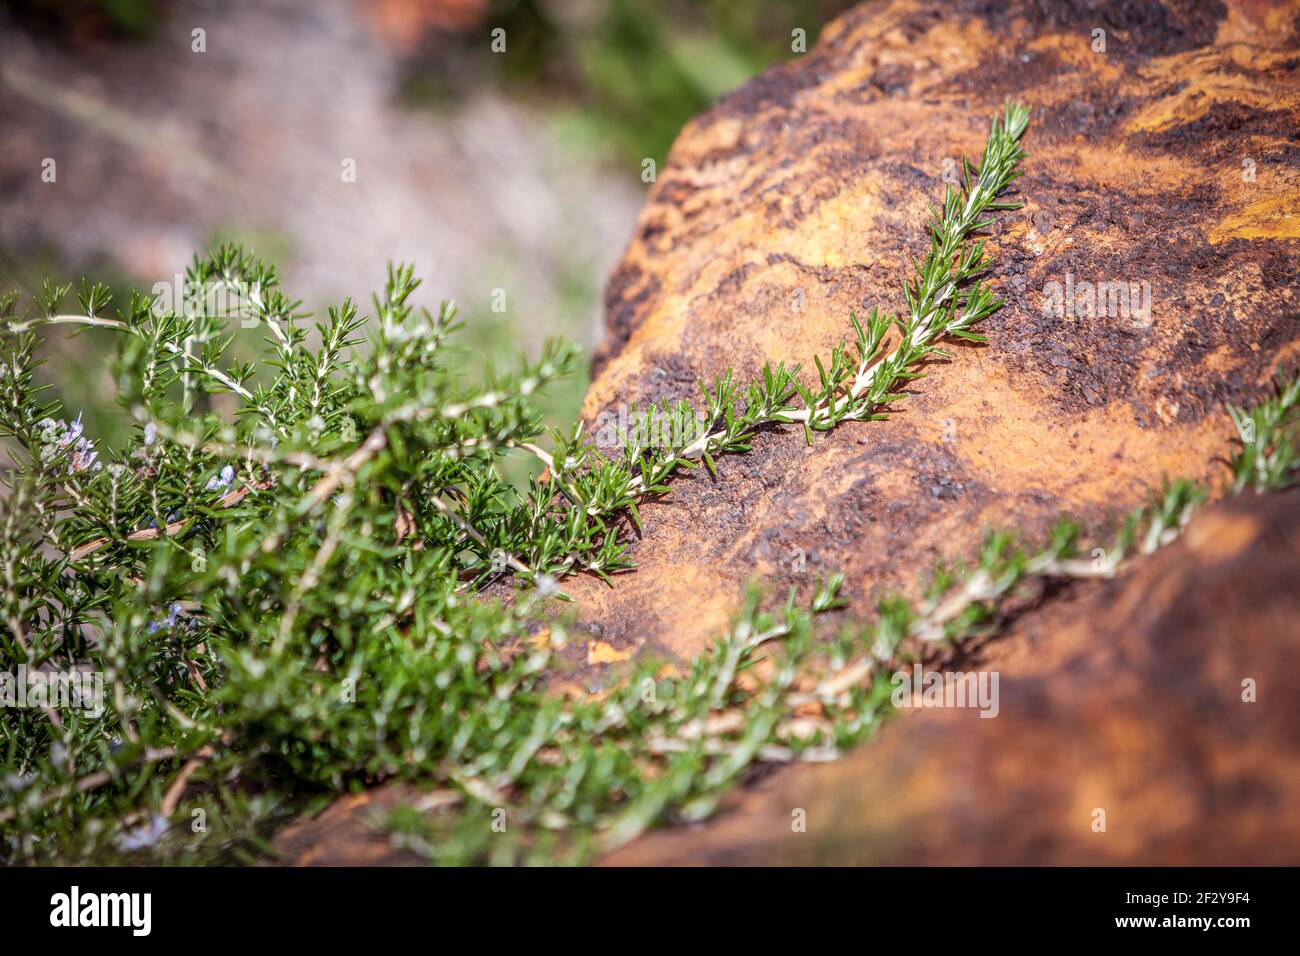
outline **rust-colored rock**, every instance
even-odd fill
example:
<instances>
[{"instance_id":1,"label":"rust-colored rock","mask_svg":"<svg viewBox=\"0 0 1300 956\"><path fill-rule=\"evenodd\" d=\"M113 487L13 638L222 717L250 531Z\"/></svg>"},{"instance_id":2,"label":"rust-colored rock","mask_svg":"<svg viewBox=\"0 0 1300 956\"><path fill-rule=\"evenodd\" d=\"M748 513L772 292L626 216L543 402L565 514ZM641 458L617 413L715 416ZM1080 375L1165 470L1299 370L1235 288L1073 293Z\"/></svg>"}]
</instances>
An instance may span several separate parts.
<instances>
[{"instance_id":1,"label":"rust-colored rock","mask_svg":"<svg viewBox=\"0 0 1300 956\"><path fill-rule=\"evenodd\" d=\"M701 826L653 833L608 858L612 864L1002 864L1294 865L1300 862L1300 728L1289 676L1300 672L1300 501L1291 493L1218 506L1196 518L1185 540L1145 561L1127 579L1085 587L1028 615L977 664L1000 672L998 717L982 720L975 710L918 710L897 719L871 744L839 763L792 768L732 797L717 818ZM806 833L791 830L795 807L806 813ZM1254 681L1254 702L1244 701L1246 679ZM1105 831L1094 830L1097 809L1104 810Z\"/></svg>"},{"instance_id":2,"label":"rust-colored rock","mask_svg":"<svg viewBox=\"0 0 1300 956\"><path fill-rule=\"evenodd\" d=\"M728 796L717 816L703 824L653 832L605 859L609 865L1013 864L1290 865L1300 864L1300 724L1289 680L1300 668L1300 491L1263 498L1252 496L1213 506L1197 516L1183 539L1116 581L1083 583L1026 612L1004 636L959 666L999 672L998 717L985 720L974 710L912 710L885 727L876 740L836 763L788 767ZM421 796L414 788L390 786L340 800L319 817L293 825L276 841L284 862L306 866L417 863L415 855L395 849L374 825L403 800L418 805ZM793 811L802 809L806 830L792 830ZM1105 832L1093 830L1096 809L1105 811Z\"/></svg>"},{"instance_id":3,"label":"rust-colored rock","mask_svg":"<svg viewBox=\"0 0 1300 956\"><path fill-rule=\"evenodd\" d=\"M589 421L626 404L692 397L695 382L732 366L743 379L769 361L807 362L846 335L850 310L904 308L899 283L927 241L921 225L951 160L980 151L990 117L1008 96L1032 106L1022 210L1002 216L991 240L995 285L1008 305L986 323L987 347L957 347L952 361L933 365L889 421L844 426L808 447L796 430L763 433L751 454L722 460L716 480L701 470L679 478L665 501L641 507L645 535L631 550L639 568L608 587L593 578L567 580L595 653L573 662L595 681L630 651L694 656L724 627L749 578L808 588L815 573L841 569L860 614L876 591L909 590L936 559L968 557L988 525L1042 532L1062 511L1092 522L1141 503L1169 476L1218 481L1232 430L1222 404L1259 399L1276 364L1300 356L1300 142L1300 10L1295 3L1113 2L1088 5L897 2L859 7L827 27L816 49L747 83L683 131L607 290L608 333L583 410ZM1004 675L1002 717L979 721L970 711L910 714L845 762L773 774L702 831L667 831L626 848L611 862L1300 862L1300 743L1279 675L1297 672L1296 498L1211 509L1177 550L1144 563L1133 579L1056 594L991 653ZM295 828L286 860L378 861L387 857L339 806L324 821ZM1050 286L1124 281L1150 290L1150 308L1097 316L1048 314ZM809 833L790 834L791 807L808 810ZM1259 703L1240 702L1240 679L1260 680ZM1093 807L1107 809L1107 833L1090 831ZM1105 53L1093 49L1096 28L1106 30Z\"/></svg>"},{"instance_id":4,"label":"rust-colored rock","mask_svg":"<svg viewBox=\"0 0 1300 956\"><path fill-rule=\"evenodd\" d=\"M642 508L646 536L632 551L640 569L610 589L591 579L569 588L604 641L690 656L721 628L750 576L799 585L817 572L843 570L852 597L909 587L936 558L968 554L984 526L1009 524L1037 532L1063 510L1089 520L1142 502L1166 475L1212 479L1231 432L1222 403L1256 398L1278 359L1296 355L1300 245L1300 76L1296 4L1115 3L1046 15L1047 3L903 3L860 6L831 25L810 54L760 75L688 126L673 149L607 293L608 334L583 411L590 419L627 403L692 397L695 381L732 367L745 378L767 360L806 363L846 335L850 310L905 308L899 289L911 256L924 252L926 204L942 195L944 162L980 152L989 119L1007 96L1033 106L1021 211L1003 216L992 242L995 286L1009 304L986 324L988 347L958 347L953 361L933 366L891 421L847 426L807 447L796 430L763 436L752 455L726 460L716 481L702 471L679 479L665 504ZM1062 316L1044 314L1045 287L1107 282L1150 283L1150 315ZM1107 29L1106 54L1091 50L1093 28ZM807 574L792 573L803 553Z\"/></svg>"}]
</instances>

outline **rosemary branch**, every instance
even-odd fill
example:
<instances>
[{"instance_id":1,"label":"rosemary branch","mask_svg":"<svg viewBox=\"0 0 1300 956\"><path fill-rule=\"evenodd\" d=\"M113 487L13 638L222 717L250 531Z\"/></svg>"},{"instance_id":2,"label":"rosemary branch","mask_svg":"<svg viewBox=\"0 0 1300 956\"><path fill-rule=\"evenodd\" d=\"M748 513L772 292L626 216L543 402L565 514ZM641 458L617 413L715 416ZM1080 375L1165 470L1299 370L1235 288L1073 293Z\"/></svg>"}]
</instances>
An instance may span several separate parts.
<instances>
[{"instance_id":1,"label":"rosemary branch","mask_svg":"<svg viewBox=\"0 0 1300 956\"><path fill-rule=\"evenodd\" d=\"M676 415L665 446L628 435L617 459L600 456L579 426L542 449L542 420L532 396L571 368L576 350L555 342L503 374L468 383L449 358L456 309L448 302L433 314L412 304L419 283L409 266L391 267L364 350L355 348L363 321L350 301L328 311L314 349L270 267L230 246L194 263L189 281L235 290L268 334L262 363L227 363L230 313L168 308L138 293L111 319L107 289L83 285L80 315L61 307L69 287L47 286L36 318L15 316L16 297L0 295L0 436L14 440L0 508L0 663L103 673L109 691L99 714L55 721L20 709L0 729L0 815L19 824L0 831L0 860L50 858L62 853L132 854L145 839L162 859L195 852L194 843L151 824L143 837L130 829L132 820L183 817L189 806L213 803L215 832L199 841L206 859L240 854L274 813L260 799L296 806L300 795L405 774L459 790L457 838L432 845L461 861L487 856L486 804L508 802L528 828L568 832L576 842L620 840L669 815L698 818L753 761L825 756L870 732L881 713L866 688L836 669L863 649L849 642L822 669L841 687L821 719L790 712L791 681L814 664L812 617L835 605L837 583L820 588L811 606L767 615L753 598L739 628L679 681L660 681L648 662L607 696L567 701L548 691L543 678L565 636L563 620L538 620L559 575L585 570L604 576L628 567L620 532L642 498L666 491L674 471L745 449L759 427L800 423L808 434L879 415L947 338L976 338L971 328L999 304L980 282L984 244L973 241L1016 173L1027 112L1011 106L994 123L981 165L933 211L929 252L904 290L907 316L854 318L855 341L816 363L821 384L800 383L797 368L767 366L744 388L728 372L704 388L703 438L692 414ZM38 326L106 327L121 334L114 378L140 433L103 463L79 418L69 423L37 382ZM499 477L500 458L518 452L538 458L550 474L521 491ZM473 593L505 571L536 584L505 606ZM947 600L915 618L947 630L967 620L966 605ZM755 655L770 651L789 663L774 682L753 683ZM208 410L204 396L230 391L238 398L234 420ZM995 584L961 592L976 603L997 598Z\"/></svg>"},{"instance_id":2,"label":"rosemary branch","mask_svg":"<svg viewBox=\"0 0 1300 956\"><path fill-rule=\"evenodd\" d=\"M902 289L908 310L903 318L872 309L864 323L851 314L854 341L837 345L827 361L814 357L819 383L811 388L798 380L799 367L764 365L759 379L742 389L734 384L729 370L709 385L700 382L707 430L661 449L624 435L620 461L607 461L585 445L580 429L567 439L558 435L554 456L527 449L547 465L569 503L591 517L608 518L625 508L639 525L635 503L647 495L667 492L667 482L680 467L693 468L698 459L715 475L717 455L747 451L757 430L769 425L802 424L809 444L815 431L828 431L843 422L880 419L888 405L903 398L899 386L924 376L918 369L927 359L950 356L941 343L950 338L978 342L986 341L973 328L1004 304L979 277L986 271L985 241L973 238L993 225L992 212L1017 209L1022 204L997 198L1019 177L1025 153L1020 142L1028 126L1029 110L1011 102L993 120L978 170L963 159L964 181L960 189L948 184L941 208L931 204L930 248ZM676 409L663 408L663 414L693 420L694 410L684 402ZM578 490L594 485L599 494L584 497ZM891 328L898 328L897 341L888 349ZM609 549L601 556L609 562Z\"/></svg>"}]
</instances>

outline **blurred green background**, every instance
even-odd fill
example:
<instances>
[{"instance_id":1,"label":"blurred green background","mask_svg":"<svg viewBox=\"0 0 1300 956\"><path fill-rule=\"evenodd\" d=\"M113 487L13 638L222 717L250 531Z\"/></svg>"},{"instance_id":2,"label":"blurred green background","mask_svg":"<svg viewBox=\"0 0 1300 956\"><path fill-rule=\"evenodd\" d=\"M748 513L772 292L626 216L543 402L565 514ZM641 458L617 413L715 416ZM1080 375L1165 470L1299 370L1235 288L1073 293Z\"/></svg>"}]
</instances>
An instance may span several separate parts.
<instances>
[{"instance_id":1,"label":"blurred green background","mask_svg":"<svg viewBox=\"0 0 1300 956\"><path fill-rule=\"evenodd\" d=\"M192 254L222 240L237 240L279 264L287 291L315 312L349 294L367 306L389 259L416 262L426 305L454 296L467 323L459 341L473 366L505 364L555 334L592 346L599 340L601 293L649 186L640 178L645 158L661 165L682 124L766 65L793 57L792 30L802 29L811 48L822 25L847 4L822 0L646 0L223 0L11 0L0 4L0 138L0 286L33 292L44 279L106 281L123 303L130 286L147 289L183 270ZM73 417L84 409L88 433L110 449L126 437L126 418L111 411L110 332L49 332L45 375ZM548 409L555 424L572 420L586 386L585 373L550 396ZM242 334L235 352L250 357L262 346L257 331ZM340 163L352 159L357 182L340 182ZM56 182L41 179L46 159L57 161ZM505 52L491 48L496 29L504 30Z\"/></svg>"}]
</instances>

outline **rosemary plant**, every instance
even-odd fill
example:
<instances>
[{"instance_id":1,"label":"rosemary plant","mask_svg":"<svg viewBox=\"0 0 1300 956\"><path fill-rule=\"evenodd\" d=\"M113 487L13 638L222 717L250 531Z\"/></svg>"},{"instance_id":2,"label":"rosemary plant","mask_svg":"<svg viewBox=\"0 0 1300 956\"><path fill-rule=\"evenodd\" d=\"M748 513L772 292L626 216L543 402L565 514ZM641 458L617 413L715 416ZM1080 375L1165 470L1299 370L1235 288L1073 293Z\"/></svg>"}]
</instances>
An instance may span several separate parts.
<instances>
[{"instance_id":1,"label":"rosemary plant","mask_svg":"<svg viewBox=\"0 0 1300 956\"><path fill-rule=\"evenodd\" d=\"M1028 110L1011 104L993 121L982 159L931 213L929 250L903 291L908 310L900 318L873 310L805 381L798 367L767 367L744 387L729 372L702 386L704 431L672 427L666 441L647 442L632 428L611 457L596 450L580 426L546 440L534 396L573 367L575 349L555 342L506 373L468 382L448 341L458 325L451 302L432 312L413 302L419 283L408 266L392 268L368 323L350 301L328 311L311 345L300 304L282 293L274 268L231 246L193 264L187 284L202 294L175 308L136 293L114 316L106 288L83 283L77 310L63 308L70 288L48 285L32 304L0 298L0 420L13 460L0 501L0 658L9 677L42 690L6 712L0 736L0 856L8 860L147 858L179 862L248 858L275 824L316 797L402 775L433 782L447 807L431 852L443 860L579 858L667 818L698 819L754 761L829 755L871 733L884 709L878 668L912 643L953 640L1025 573L1046 573L1072 558L1073 536L1064 532L1033 559L994 542L963 594L925 609L883 605L878 626L815 642L814 619L837 605L838 579L822 583L809 606L768 614L755 596L719 646L675 679L646 661L605 697L571 702L545 689L566 629L546 608L565 574L626 571L626 533L645 497L665 494L678 470L747 450L757 429L799 423L807 435L880 416L950 339L979 339L974 327L1001 304L979 277L987 265L979 234L1018 174ZM106 451L37 384L39 327L68 325L117 335L117 399L135 425L128 447ZM264 329L269 357L253 364L228 360L236 324ZM506 454L534 455L547 470L521 490L501 479L498 464ZM519 587L511 602L487 600L477 592L506 576ZM672 420L694 422L698 412L683 402ZM756 666L776 643L781 664Z\"/></svg>"},{"instance_id":2,"label":"rosemary plant","mask_svg":"<svg viewBox=\"0 0 1300 956\"><path fill-rule=\"evenodd\" d=\"M559 807L509 810L490 792L440 789L396 810L386 822L395 844L441 864L493 858L499 862L578 860L625 843L664 818L685 822L707 817L728 785L753 765L829 760L871 736L891 714L892 676L914 661L942 667L1002 630L1051 581L1114 577L1136 556L1146 555L1177 540L1210 490L1185 479L1168 482L1149 504L1131 512L1107 541L1095 532L1089 544L1080 526L1066 518L1057 522L1042 543L1031 544L1006 531L989 532L974 565L951 564L935 567L921 602L894 596L879 601L869 624L847 620L819 628L819 618L840 607L840 577L820 582L808 607L797 607L793 590L778 614L763 611L760 592L754 588L728 630L686 675L665 680L663 666L644 661L606 699L574 705L575 727L554 736L538 756L571 773L574 749L588 757L581 734L594 733L632 762L618 785L626 797L605 816L596 811L592 828L572 828L573 792L562 790ZM1277 394L1247 413L1234 409L1232 416L1255 415L1263 425L1228 461L1234 475L1254 461L1256 444L1294 463L1300 455L1300 436L1289 413L1300 393L1300 373L1287 378L1279 370ZM1288 488L1286 471L1272 470L1252 487L1260 493ZM511 819L523 822L522 832L510 839L491 823Z\"/></svg>"},{"instance_id":3,"label":"rosemary plant","mask_svg":"<svg viewBox=\"0 0 1300 956\"><path fill-rule=\"evenodd\" d=\"M1233 490L1238 493L1248 488L1261 492L1284 488L1295 482L1294 473L1300 469L1300 458L1297 454L1296 430L1300 425L1300 374L1288 381L1279 368L1277 393L1248 411L1229 404L1228 411L1238 432L1241 449L1231 461L1234 479Z\"/></svg>"},{"instance_id":4,"label":"rosemary plant","mask_svg":"<svg viewBox=\"0 0 1300 956\"><path fill-rule=\"evenodd\" d=\"M572 366L574 349L554 342L507 374L467 384L454 361L455 308L417 309L411 269L392 268L368 328L350 301L328 312L311 347L299 305L280 292L274 269L229 246L190 269L198 305L176 310L137 294L112 318L106 289L84 284L76 311L62 310L69 288L49 286L23 316L16 295L1 299L0 405L13 459L0 505L0 655L12 694L19 672L42 674L26 707L7 706L0 734L0 857L7 861L147 859L177 863L251 859L279 821L343 790L408 776L434 788L390 822L397 839L440 862L577 860L630 839L658 821L699 819L755 763L829 758L872 734L889 710L889 669L912 658L949 655L996 624L1000 601L1036 579L1115 574L1130 553L1153 550L1177 536L1204 492L1181 481L1131 518L1114 541L1084 557L1079 529L1064 521L1039 548L991 534L974 568L940 568L924 601L884 600L870 625L838 616L840 579L821 581L805 607L792 596L774 612L752 590L730 631L685 670L641 660L606 694L572 701L546 689L567 632L548 604L564 574L626 570L625 527L643 498L665 493L676 470L747 449L757 428L799 423L808 434L880 416L946 339L977 338L972 328L1000 304L980 280L984 245L972 240L1017 174L1028 113L1012 105L994 122L982 161L933 213L930 251L903 292L908 312L898 319L872 312L806 383L797 368L769 367L743 388L727 373L703 388L702 433L688 403L664 409L675 424L658 443L634 426L611 458L597 452L580 427L544 440L533 396ZM85 326L119 334L116 375L120 403L136 424L134 439L121 451L106 452L37 385L37 326ZM1233 410L1244 444L1232 461L1238 488L1282 486L1296 466L1293 410L1300 391L1294 382L1252 413ZM256 365L226 361L235 321L265 329L271 357ZM498 477L502 455L531 454L547 465L546 477L518 490ZM479 590L506 575L519 586L511 601L486 600Z\"/></svg>"}]
</instances>

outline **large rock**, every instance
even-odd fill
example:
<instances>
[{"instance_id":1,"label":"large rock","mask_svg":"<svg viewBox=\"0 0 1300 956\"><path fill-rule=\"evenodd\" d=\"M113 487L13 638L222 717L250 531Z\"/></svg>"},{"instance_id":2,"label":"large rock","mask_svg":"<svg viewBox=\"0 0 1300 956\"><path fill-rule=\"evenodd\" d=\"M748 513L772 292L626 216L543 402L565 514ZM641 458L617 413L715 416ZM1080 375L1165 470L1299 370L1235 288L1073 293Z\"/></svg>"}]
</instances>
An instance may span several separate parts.
<instances>
[{"instance_id":1,"label":"large rock","mask_svg":"<svg viewBox=\"0 0 1300 956\"><path fill-rule=\"evenodd\" d=\"M766 361L806 362L845 335L850 310L904 308L899 285L927 241L921 225L954 160L981 150L989 119L1008 96L1033 106L1021 211L1002 216L991 242L995 284L1009 304L986 323L987 347L957 347L952 361L933 365L889 421L844 426L808 447L794 429L761 435L752 453L679 478L665 501L641 507L645 535L631 550L640 568L608 587L588 577L565 582L581 610L590 683L633 652L693 656L724 626L749 577L807 587L814 573L842 569L859 613L877 590L909 590L936 559L969 556L987 525L1042 532L1062 511L1093 522L1143 502L1167 475L1219 482L1232 429L1222 404L1260 398L1275 363L1300 354L1295 285L1300 257L1300 81L1295 4L1241 3L918 3L860 6L827 27L813 52L755 78L685 128L652 192L607 293L608 334L583 411L590 422L624 404L682 398L727 366L750 376ZM1207 514L1206 542L1154 560L1138 580L1078 588L1032 612L996 651L1006 697L999 720L970 720L970 711L907 715L856 756L831 767L783 772L735 798L706 832L668 832L627 848L614 862L766 860L884 862L1300 861L1300 753L1281 689L1264 677L1295 671L1295 496ZM295 826L281 843L287 861L351 862L395 859L361 821L405 792L389 787L336 805L321 819ZM1053 288L1106 282L1149 288L1149 307L1098 315L1045 312ZM790 835L791 807L809 809L809 834ZM1260 703L1240 702L1242 678L1261 680ZM1109 831L1093 840L1091 809L1108 809ZM1095 29L1105 30L1105 53L1093 49Z\"/></svg>"},{"instance_id":2,"label":"large rock","mask_svg":"<svg viewBox=\"0 0 1300 956\"><path fill-rule=\"evenodd\" d=\"M1143 563L1128 578L1082 587L1033 611L969 666L1000 673L997 719L981 719L975 709L918 710L887 726L876 741L836 764L797 766L732 795L713 822L652 833L608 858L611 864L1176 865L1295 865L1300 862L1300 725L1287 676L1300 670L1300 502L1294 491L1268 499L1246 498L1199 515L1183 541ZM794 810L802 809L806 830L793 830Z\"/></svg>"},{"instance_id":3,"label":"large rock","mask_svg":"<svg viewBox=\"0 0 1300 956\"><path fill-rule=\"evenodd\" d=\"M583 412L592 419L625 403L690 397L696 381L731 367L748 377L766 360L810 363L847 333L850 310L905 308L899 287L911 257L924 252L926 204L942 196L944 164L980 152L992 114L1008 96L1033 106L1021 211L1003 216L992 242L995 285L1009 304L986 324L988 347L957 347L952 362L934 365L890 421L846 426L808 448L796 430L762 436L751 455L724 461L716 481L701 471L680 479L663 505L642 508L646 534L632 551L640 569L609 589L593 579L570 588L603 640L619 647L692 655L722 626L750 576L796 585L817 572L843 570L853 597L914 586L917 574L941 557L969 554L983 526L1007 524L1038 532L1063 510L1088 520L1140 503L1165 476L1216 478L1231 428L1222 403L1256 397L1278 359L1296 354L1300 239L1300 96L1294 4L1134 3L1058 4L903 3L861 6L828 26L813 52L755 78L687 127L670 154L607 292L607 335ZM1045 315L1045 288L1112 281L1150 287L1150 315ZM1106 29L1105 54L1091 50L1093 28Z\"/></svg>"},{"instance_id":4,"label":"large rock","mask_svg":"<svg viewBox=\"0 0 1300 956\"><path fill-rule=\"evenodd\" d=\"M1288 679L1300 671L1300 491L1263 498L1251 496L1213 506L1196 517L1183 539L1115 581L1082 583L1026 610L1004 636L958 666L999 673L997 718L983 720L973 708L909 711L886 726L876 740L836 763L787 767L727 796L717 816L702 824L655 831L606 858L607 865L1019 864L1300 865L1300 725ZM376 825L400 803L420 803L416 787L392 785L341 799L315 819L296 823L276 840L284 862L319 865L416 864L415 854L396 850ZM791 827L799 810L804 829Z\"/></svg>"}]
</instances>

